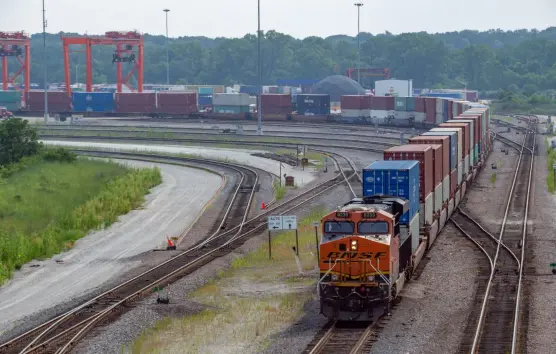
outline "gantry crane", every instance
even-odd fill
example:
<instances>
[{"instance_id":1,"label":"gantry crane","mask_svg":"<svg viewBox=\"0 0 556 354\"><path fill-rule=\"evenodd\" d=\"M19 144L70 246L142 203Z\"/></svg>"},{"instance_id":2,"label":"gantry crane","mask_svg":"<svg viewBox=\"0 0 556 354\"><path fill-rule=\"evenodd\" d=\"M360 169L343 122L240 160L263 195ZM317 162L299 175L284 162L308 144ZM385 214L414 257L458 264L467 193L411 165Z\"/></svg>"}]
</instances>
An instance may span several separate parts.
<instances>
[{"instance_id":1,"label":"gantry crane","mask_svg":"<svg viewBox=\"0 0 556 354\"><path fill-rule=\"evenodd\" d=\"M137 72L137 92L143 92L144 59L144 41L142 35L135 31L122 32L116 31L105 32L105 35L100 37L62 37L64 52L64 65L66 89L69 95L71 95L71 81L70 72L69 45L84 45L86 56L86 92L92 92L92 45L115 45L115 49L112 62L116 63L117 81L117 92L122 93L122 85L126 85L131 91L135 91L128 83L133 74ZM130 72L123 79L122 70L122 63L132 63L133 66ZM133 51L137 48L137 54Z\"/></svg>"},{"instance_id":2,"label":"gantry crane","mask_svg":"<svg viewBox=\"0 0 556 354\"><path fill-rule=\"evenodd\" d=\"M360 75L361 77L370 76L383 76L384 79L387 80L390 78L390 69L388 68L361 68L360 71ZM350 78L357 77L357 73L359 69L355 68L348 68L345 75Z\"/></svg>"},{"instance_id":3,"label":"gantry crane","mask_svg":"<svg viewBox=\"0 0 556 354\"><path fill-rule=\"evenodd\" d=\"M0 32L0 53L2 72L2 90L8 90L9 84L12 84L16 89L21 90L21 88L17 85L15 80L23 73L24 77L23 91L26 92L30 90L30 37L22 31L18 32ZM11 77L9 77L8 63L8 57L15 57L19 63L19 68L15 74Z\"/></svg>"}]
</instances>

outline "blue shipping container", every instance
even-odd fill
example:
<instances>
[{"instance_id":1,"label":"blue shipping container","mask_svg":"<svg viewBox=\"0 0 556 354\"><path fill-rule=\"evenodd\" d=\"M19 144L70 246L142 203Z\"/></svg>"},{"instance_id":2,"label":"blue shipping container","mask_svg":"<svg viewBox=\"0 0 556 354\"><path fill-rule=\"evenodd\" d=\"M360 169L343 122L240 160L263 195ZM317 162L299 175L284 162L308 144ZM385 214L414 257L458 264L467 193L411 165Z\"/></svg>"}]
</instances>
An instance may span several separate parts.
<instances>
[{"instance_id":1,"label":"blue shipping container","mask_svg":"<svg viewBox=\"0 0 556 354\"><path fill-rule=\"evenodd\" d=\"M208 94L212 95L213 93L213 88L211 87L199 87L198 89L198 93L199 95L204 94Z\"/></svg>"},{"instance_id":2,"label":"blue shipping container","mask_svg":"<svg viewBox=\"0 0 556 354\"><path fill-rule=\"evenodd\" d=\"M363 169L363 196L369 196L377 194L383 194L401 197L409 201L409 210L400 218L400 224L408 224L419 211L419 161L376 161L369 166Z\"/></svg>"},{"instance_id":3,"label":"blue shipping container","mask_svg":"<svg viewBox=\"0 0 556 354\"><path fill-rule=\"evenodd\" d=\"M429 97L451 98L459 99L463 99L463 93L459 92L452 92L448 93L427 93L422 95L422 96Z\"/></svg>"},{"instance_id":4,"label":"blue shipping container","mask_svg":"<svg viewBox=\"0 0 556 354\"><path fill-rule=\"evenodd\" d=\"M213 104L212 97L212 95L205 95L199 94L198 97L198 104L201 106L209 106Z\"/></svg>"},{"instance_id":5,"label":"blue shipping container","mask_svg":"<svg viewBox=\"0 0 556 354\"><path fill-rule=\"evenodd\" d=\"M453 171L457 167L458 163L457 159L458 153L458 137L456 131L452 132L429 132L422 133L421 136L450 136L450 171Z\"/></svg>"},{"instance_id":6,"label":"blue shipping container","mask_svg":"<svg viewBox=\"0 0 556 354\"><path fill-rule=\"evenodd\" d=\"M258 95L260 89L258 86L248 85L243 85L241 86L240 87L240 93L246 93L250 95Z\"/></svg>"},{"instance_id":7,"label":"blue shipping container","mask_svg":"<svg viewBox=\"0 0 556 354\"><path fill-rule=\"evenodd\" d=\"M115 110L115 105L114 94L109 92L72 92L72 103L74 112L110 112Z\"/></svg>"}]
</instances>

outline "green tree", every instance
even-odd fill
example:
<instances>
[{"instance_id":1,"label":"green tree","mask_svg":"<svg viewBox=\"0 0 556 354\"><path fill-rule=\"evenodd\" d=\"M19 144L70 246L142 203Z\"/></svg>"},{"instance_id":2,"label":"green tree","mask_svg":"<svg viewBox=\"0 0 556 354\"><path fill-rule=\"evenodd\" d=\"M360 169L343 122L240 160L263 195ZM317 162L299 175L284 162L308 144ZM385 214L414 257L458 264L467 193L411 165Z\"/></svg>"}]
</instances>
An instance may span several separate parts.
<instances>
[{"instance_id":1,"label":"green tree","mask_svg":"<svg viewBox=\"0 0 556 354\"><path fill-rule=\"evenodd\" d=\"M27 121L19 118L11 118L0 122L0 165L4 166L9 164L16 163L24 157L33 155L39 152L41 145L38 141L38 136L35 128L30 126Z\"/></svg>"}]
</instances>

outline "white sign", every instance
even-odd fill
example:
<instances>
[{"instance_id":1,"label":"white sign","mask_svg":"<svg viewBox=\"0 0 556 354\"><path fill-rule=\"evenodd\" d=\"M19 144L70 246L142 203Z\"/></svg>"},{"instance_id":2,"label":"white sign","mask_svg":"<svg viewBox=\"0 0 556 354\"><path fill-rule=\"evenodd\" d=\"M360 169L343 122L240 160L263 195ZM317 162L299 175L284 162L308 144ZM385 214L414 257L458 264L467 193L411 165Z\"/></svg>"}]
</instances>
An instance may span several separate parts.
<instances>
[{"instance_id":1,"label":"white sign","mask_svg":"<svg viewBox=\"0 0 556 354\"><path fill-rule=\"evenodd\" d=\"M296 230L297 228L297 218L294 214L293 216L282 216L282 229L287 230Z\"/></svg>"},{"instance_id":2,"label":"white sign","mask_svg":"<svg viewBox=\"0 0 556 354\"><path fill-rule=\"evenodd\" d=\"M318 227L319 226L319 222L318 221L314 221L313 223L313 227Z\"/></svg>"},{"instance_id":3,"label":"white sign","mask_svg":"<svg viewBox=\"0 0 556 354\"><path fill-rule=\"evenodd\" d=\"M553 169L556 170L556 163L554 164L553 165Z\"/></svg>"},{"instance_id":4,"label":"white sign","mask_svg":"<svg viewBox=\"0 0 556 354\"><path fill-rule=\"evenodd\" d=\"M281 230L282 228L282 216L269 216L268 219L268 230L272 231L275 230Z\"/></svg>"}]
</instances>

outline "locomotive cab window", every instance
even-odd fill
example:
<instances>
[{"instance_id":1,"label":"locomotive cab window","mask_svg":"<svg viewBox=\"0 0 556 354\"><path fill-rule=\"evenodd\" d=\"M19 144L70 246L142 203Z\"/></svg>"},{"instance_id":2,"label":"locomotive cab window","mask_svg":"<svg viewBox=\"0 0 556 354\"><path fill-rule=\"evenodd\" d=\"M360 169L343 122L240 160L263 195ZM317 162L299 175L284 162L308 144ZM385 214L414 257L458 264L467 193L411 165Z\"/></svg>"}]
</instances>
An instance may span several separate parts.
<instances>
[{"instance_id":1,"label":"locomotive cab window","mask_svg":"<svg viewBox=\"0 0 556 354\"><path fill-rule=\"evenodd\" d=\"M363 235L368 234L387 234L389 231L389 226L387 222L383 221L363 221L358 223L358 233Z\"/></svg>"},{"instance_id":2,"label":"locomotive cab window","mask_svg":"<svg viewBox=\"0 0 556 354\"><path fill-rule=\"evenodd\" d=\"M327 221L324 225L324 233L343 234L353 234L354 232L354 223L349 221Z\"/></svg>"}]
</instances>

